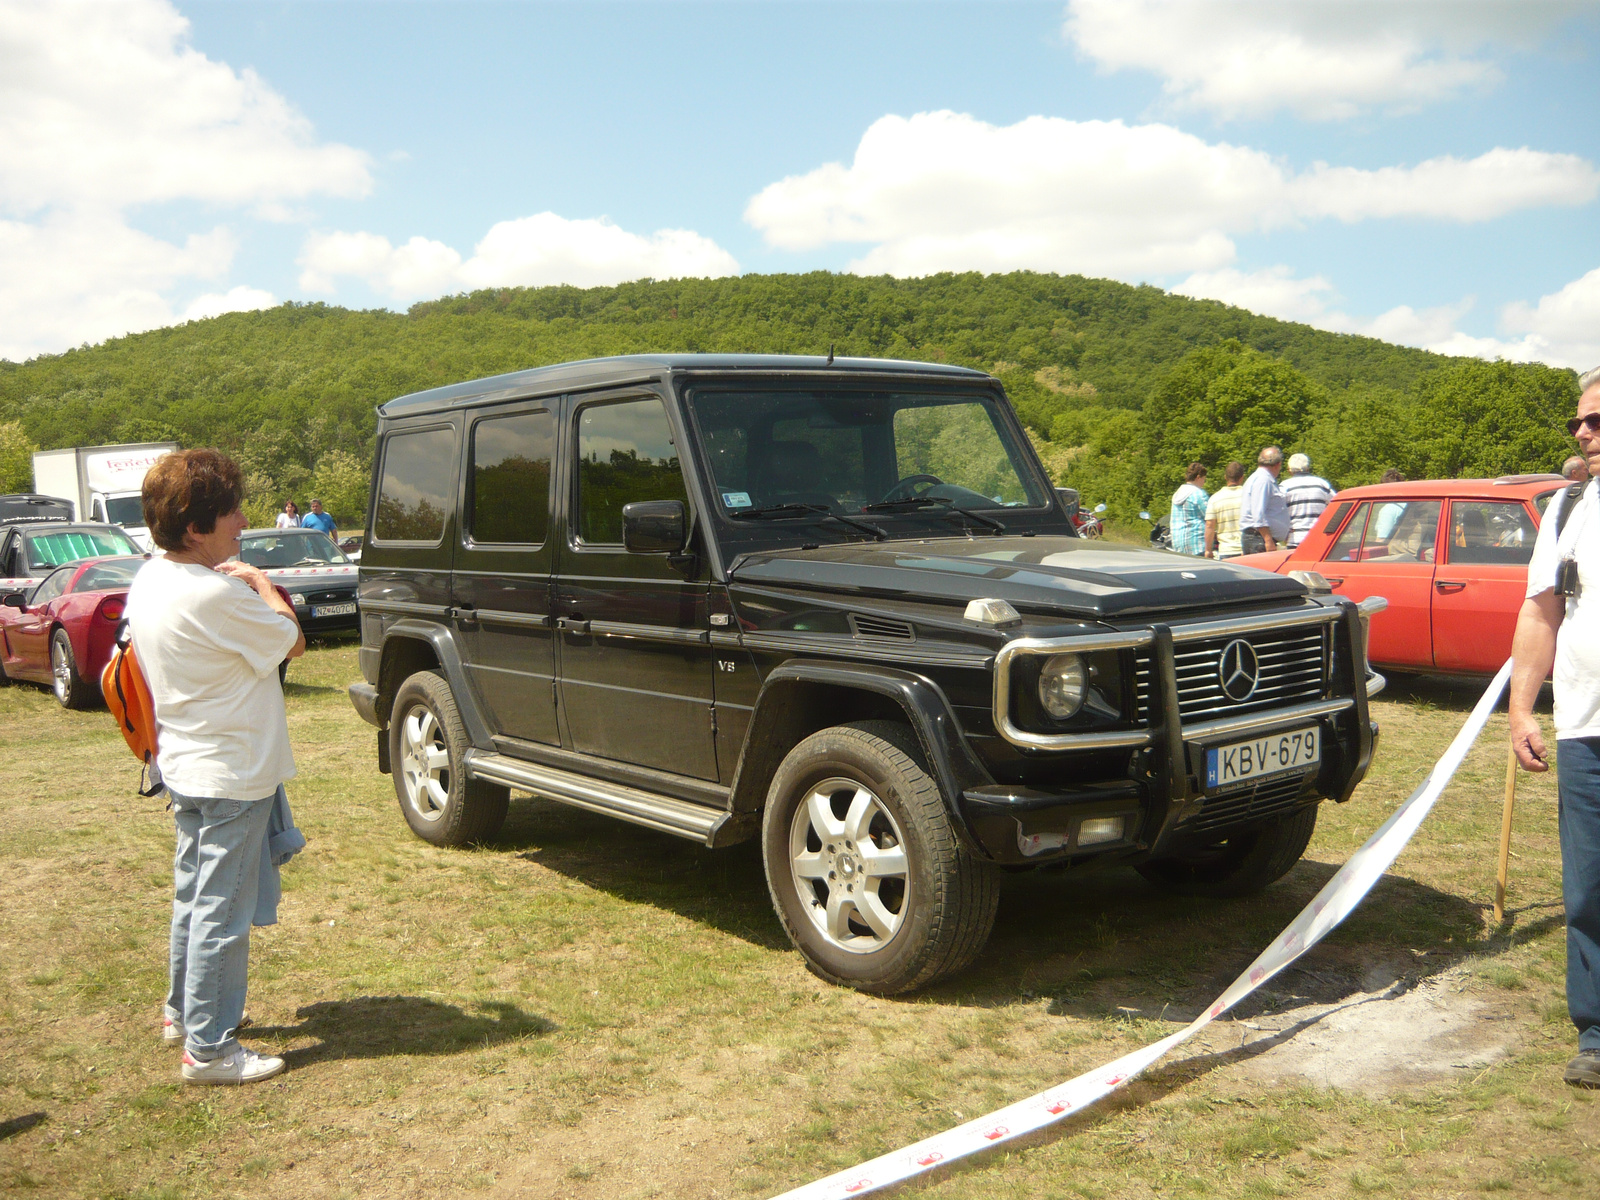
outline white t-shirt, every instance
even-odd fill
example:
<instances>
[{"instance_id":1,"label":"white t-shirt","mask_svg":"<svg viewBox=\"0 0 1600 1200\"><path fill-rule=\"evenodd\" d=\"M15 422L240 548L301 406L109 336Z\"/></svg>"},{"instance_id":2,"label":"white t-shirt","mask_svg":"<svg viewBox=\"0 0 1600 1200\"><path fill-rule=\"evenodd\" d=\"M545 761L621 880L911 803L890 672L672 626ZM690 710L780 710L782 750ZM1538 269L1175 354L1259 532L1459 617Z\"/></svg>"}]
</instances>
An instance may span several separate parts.
<instances>
[{"instance_id":1,"label":"white t-shirt","mask_svg":"<svg viewBox=\"0 0 1600 1200\"><path fill-rule=\"evenodd\" d=\"M281 512L277 514L275 522L275 528L281 529L290 528L296 528L300 527L300 518L297 516L292 516L286 512Z\"/></svg>"},{"instance_id":2,"label":"white t-shirt","mask_svg":"<svg viewBox=\"0 0 1600 1200\"><path fill-rule=\"evenodd\" d=\"M284 700L276 669L299 637L294 621L275 611L242 581L203 567L156 557L142 566L129 589L126 608L133 644L150 688L159 732L158 766L167 785L185 796L254 800L268 798L297 772L288 738Z\"/></svg>"},{"instance_id":3,"label":"white t-shirt","mask_svg":"<svg viewBox=\"0 0 1600 1200\"><path fill-rule=\"evenodd\" d=\"M1554 589L1560 560L1570 556L1577 559L1579 580L1578 595L1566 599L1566 614L1558 630L1553 674L1554 720L1558 739L1600 738L1600 503L1595 486L1587 487L1566 523L1558 544L1555 534L1559 510L1567 503L1564 490L1553 498L1543 518L1528 570L1526 595L1531 598Z\"/></svg>"}]
</instances>

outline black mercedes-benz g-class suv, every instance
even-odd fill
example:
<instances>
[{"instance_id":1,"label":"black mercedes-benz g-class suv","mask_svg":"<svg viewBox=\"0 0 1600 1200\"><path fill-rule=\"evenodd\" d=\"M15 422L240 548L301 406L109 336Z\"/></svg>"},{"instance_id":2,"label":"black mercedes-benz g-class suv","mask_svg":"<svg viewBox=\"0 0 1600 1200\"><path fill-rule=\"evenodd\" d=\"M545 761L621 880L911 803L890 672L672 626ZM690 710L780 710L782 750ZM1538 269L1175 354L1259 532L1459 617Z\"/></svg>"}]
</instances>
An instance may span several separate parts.
<instances>
[{"instance_id":1,"label":"black mercedes-benz g-class suv","mask_svg":"<svg viewBox=\"0 0 1600 1200\"><path fill-rule=\"evenodd\" d=\"M1322 797L1345 801L1368 767L1374 744L1362 613L1300 580L1167 552L1078 539L996 379L972 370L909 362L685 354L604 359L530 370L404 396L382 406L359 593L362 680L349 689L355 708L378 729L378 769L393 774L402 814L419 837L447 846L494 836L515 788L719 847L760 836L774 906L809 965L826 979L885 994L909 990L970 963L993 926L1000 869L1120 860L1168 888L1223 896L1257 890L1283 875L1305 851Z\"/></svg>"}]
</instances>

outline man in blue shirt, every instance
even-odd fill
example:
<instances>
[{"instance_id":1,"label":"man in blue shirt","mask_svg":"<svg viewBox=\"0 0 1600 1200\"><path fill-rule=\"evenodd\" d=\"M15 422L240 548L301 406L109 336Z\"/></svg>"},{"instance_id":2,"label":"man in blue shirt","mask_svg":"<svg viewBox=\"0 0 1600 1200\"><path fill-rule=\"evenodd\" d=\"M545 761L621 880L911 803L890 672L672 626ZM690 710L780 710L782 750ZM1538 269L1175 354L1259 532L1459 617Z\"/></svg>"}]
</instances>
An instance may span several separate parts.
<instances>
[{"instance_id":1,"label":"man in blue shirt","mask_svg":"<svg viewBox=\"0 0 1600 1200\"><path fill-rule=\"evenodd\" d=\"M1258 468L1245 483L1240 516L1242 550L1246 554L1274 550L1287 541L1291 528L1287 502L1277 482L1283 463L1282 450L1276 446L1267 446L1258 455Z\"/></svg>"},{"instance_id":2,"label":"man in blue shirt","mask_svg":"<svg viewBox=\"0 0 1600 1200\"><path fill-rule=\"evenodd\" d=\"M301 522L302 527L316 529L326 533L337 543L338 535L336 524L331 516L324 512L320 499L311 499L310 504L311 511L302 517Z\"/></svg>"}]
</instances>

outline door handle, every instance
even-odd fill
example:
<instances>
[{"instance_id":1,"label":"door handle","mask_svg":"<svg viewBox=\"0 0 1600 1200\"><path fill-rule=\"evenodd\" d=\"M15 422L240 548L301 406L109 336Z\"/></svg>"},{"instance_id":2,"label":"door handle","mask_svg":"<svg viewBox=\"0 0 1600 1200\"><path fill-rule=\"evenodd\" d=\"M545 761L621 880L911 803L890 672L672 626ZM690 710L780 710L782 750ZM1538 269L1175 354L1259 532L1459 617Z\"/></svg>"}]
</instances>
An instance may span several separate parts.
<instances>
[{"instance_id":1,"label":"door handle","mask_svg":"<svg viewBox=\"0 0 1600 1200\"><path fill-rule=\"evenodd\" d=\"M478 625L478 620L476 606L471 604L454 606L453 614L462 625Z\"/></svg>"},{"instance_id":2,"label":"door handle","mask_svg":"<svg viewBox=\"0 0 1600 1200\"><path fill-rule=\"evenodd\" d=\"M1325 577L1330 586L1336 588L1342 586L1345 581L1343 577Z\"/></svg>"},{"instance_id":3,"label":"door handle","mask_svg":"<svg viewBox=\"0 0 1600 1200\"><path fill-rule=\"evenodd\" d=\"M1444 593L1451 593L1458 592L1464 589L1468 584L1464 581L1442 580L1437 580L1434 585L1437 591Z\"/></svg>"},{"instance_id":4,"label":"door handle","mask_svg":"<svg viewBox=\"0 0 1600 1200\"><path fill-rule=\"evenodd\" d=\"M579 616L558 618L557 626L561 631L587 635L590 631L590 621Z\"/></svg>"}]
</instances>

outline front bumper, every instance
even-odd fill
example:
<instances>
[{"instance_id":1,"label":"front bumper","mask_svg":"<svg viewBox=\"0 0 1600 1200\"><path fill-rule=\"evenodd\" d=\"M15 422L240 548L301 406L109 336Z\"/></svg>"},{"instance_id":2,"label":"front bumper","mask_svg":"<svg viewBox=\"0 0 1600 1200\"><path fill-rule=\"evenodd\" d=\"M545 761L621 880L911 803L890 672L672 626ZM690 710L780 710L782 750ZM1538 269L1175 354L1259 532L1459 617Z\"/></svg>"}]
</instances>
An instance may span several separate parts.
<instances>
[{"instance_id":1,"label":"front bumper","mask_svg":"<svg viewBox=\"0 0 1600 1200\"><path fill-rule=\"evenodd\" d=\"M994 718L996 731L1036 762L1055 769L1033 773L1028 786L990 785L966 789L961 804L969 828L990 858L1004 864L1025 864L1096 857L1150 858L1196 841L1213 841L1326 797L1345 801L1369 768L1378 733L1366 703L1385 681L1366 667L1362 612L1343 600L1286 614L1267 614L1175 628L1160 624L1143 629L1055 640L1016 639L996 655ZM1181 709L1174 645L1324 623L1330 631L1330 662L1325 695L1255 712L1185 722ZM1139 727L1082 733L1039 733L1017 728L1008 713L1009 669L1019 654L1135 648L1150 658L1149 720ZM1308 770L1269 775L1255 783L1208 793L1205 786L1206 750L1223 743L1310 726L1320 729L1322 760ZM1104 764L1108 752L1128 764L1124 778L1086 778L1082 765L1090 754Z\"/></svg>"}]
</instances>

